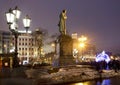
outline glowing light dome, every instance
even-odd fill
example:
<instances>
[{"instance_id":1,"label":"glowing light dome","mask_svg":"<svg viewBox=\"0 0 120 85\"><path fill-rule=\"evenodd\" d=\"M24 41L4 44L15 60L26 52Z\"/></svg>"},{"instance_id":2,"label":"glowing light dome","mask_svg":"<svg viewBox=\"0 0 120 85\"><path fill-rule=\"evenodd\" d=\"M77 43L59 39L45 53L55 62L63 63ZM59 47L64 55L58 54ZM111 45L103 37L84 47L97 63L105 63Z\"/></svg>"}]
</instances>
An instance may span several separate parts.
<instances>
[{"instance_id":1,"label":"glowing light dome","mask_svg":"<svg viewBox=\"0 0 120 85\"><path fill-rule=\"evenodd\" d=\"M104 50L102 53L98 54L96 58L96 62L106 61L108 63L110 60L110 58L105 52Z\"/></svg>"}]
</instances>

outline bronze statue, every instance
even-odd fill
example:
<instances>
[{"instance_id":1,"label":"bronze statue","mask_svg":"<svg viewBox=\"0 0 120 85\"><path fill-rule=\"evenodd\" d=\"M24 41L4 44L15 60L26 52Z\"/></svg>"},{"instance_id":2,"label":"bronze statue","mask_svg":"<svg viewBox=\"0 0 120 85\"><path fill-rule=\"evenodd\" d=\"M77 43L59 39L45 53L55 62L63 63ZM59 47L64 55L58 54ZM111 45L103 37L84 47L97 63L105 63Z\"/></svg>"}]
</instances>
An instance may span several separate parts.
<instances>
[{"instance_id":1,"label":"bronze statue","mask_svg":"<svg viewBox=\"0 0 120 85\"><path fill-rule=\"evenodd\" d=\"M66 35L66 20L67 18L66 14L66 10L63 10L60 15L59 17L60 19L58 26L59 26L59 30L62 35Z\"/></svg>"}]
</instances>

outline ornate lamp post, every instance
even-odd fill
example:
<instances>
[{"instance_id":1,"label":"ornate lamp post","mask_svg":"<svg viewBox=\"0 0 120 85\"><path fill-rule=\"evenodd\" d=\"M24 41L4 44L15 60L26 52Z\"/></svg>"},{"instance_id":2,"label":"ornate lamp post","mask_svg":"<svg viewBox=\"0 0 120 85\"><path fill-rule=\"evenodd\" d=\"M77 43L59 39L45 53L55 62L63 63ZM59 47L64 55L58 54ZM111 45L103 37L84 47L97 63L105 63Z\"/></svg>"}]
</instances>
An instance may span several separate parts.
<instances>
[{"instance_id":1,"label":"ornate lamp post","mask_svg":"<svg viewBox=\"0 0 120 85\"><path fill-rule=\"evenodd\" d=\"M6 15L7 23L9 26L10 31L11 31L14 36L15 40L15 54L13 62L15 63L13 63L14 65L13 64L14 67L18 66L19 63L18 58L17 44L17 40L19 35L18 29L17 31L18 27L17 22L20 17L21 12L18 8L16 5L15 9L12 10L10 7L9 12L6 12ZM30 28L30 24L31 20L28 15L23 19L24 28L25 27L27 33L29 26Z\"/></svg>"}]
</instances>

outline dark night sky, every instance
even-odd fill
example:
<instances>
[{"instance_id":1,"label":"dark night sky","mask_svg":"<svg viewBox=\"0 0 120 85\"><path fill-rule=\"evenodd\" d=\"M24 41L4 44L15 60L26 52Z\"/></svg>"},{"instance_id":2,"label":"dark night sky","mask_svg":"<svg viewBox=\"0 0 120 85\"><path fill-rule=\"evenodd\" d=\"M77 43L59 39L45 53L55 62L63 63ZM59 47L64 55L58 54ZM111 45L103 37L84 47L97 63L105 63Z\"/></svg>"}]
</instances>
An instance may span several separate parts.
<instances>
[{"instance_id":1,"label":"dark night sky","mask_svg":"<svg viewBox=\"0 0 120 85\"><path fill-rule=\"evenodd\" d=\"M65 9L67 10L67 18L68 16L67 23L67 29L69 32L70 33L77 32L79 36L82 35L82 34L87 36L91 43L95 44L99 50L113 51L117 50L118 53L120 50L120 36L119 38L120 32L120 0L0 0L0 29L8 30L8 26L6 23L5 12L7 12L9 8L13 8L17 5L21 10L22 11L19 27L20 29L18 30L23 30L22 19L26 14L29 14L32 19L32 23L30 29L30 30L34 30L35 28L40 27L48 30L49 34L59 33L58 32L58 26L57 26L59 19L59 15L62 10Z\"/></svg>"}]
</instances>

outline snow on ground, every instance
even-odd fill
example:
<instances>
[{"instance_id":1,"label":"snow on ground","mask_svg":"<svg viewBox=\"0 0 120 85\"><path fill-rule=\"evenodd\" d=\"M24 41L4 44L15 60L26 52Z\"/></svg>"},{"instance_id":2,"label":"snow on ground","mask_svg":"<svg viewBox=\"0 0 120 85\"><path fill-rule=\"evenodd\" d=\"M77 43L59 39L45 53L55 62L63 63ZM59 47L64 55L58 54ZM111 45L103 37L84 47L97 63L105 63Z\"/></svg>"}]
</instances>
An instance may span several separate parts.
<instances>
[{"instance_id":1,"label":"snow on ground","mask_svg":"<svg viewBox=\"0 0 120 85\"><path fill-rule=\"evenodd\" d=\"M46 67L40 67L36 69L32 68L27 68L23 67L15 68L9 71L7 70L9 69L5 70L4 69L2 76L0 73L0 85L49 85L65 83L76 82L84 81L89 80L100 78L107 78L116 76L120 76L120 71L115 72L114 70L106 70L98 71L93 68L89 66L67 66L65 67L58 68Z\"/></svg>"},{"instance_id":2,"label":"snow on ground","mask_svg":"<svg viewBox=\"0 0 120 85\"><path fill-rule=\"evenodd\" d=\"M70 82L77 82L89 80L100 78L107 78L115 76L119 76L118 75L120 76L120 72L117 72L117 73L113 70L104 70L100 71L100 72L94 69L89 67L86 67L82 66L84 67L73 66L69 66L67 67L63 67L58 70L58 72L48 73L47 71L43 73L38 70L40 69L31 69L26 71L26 73L28 77L29 78L33 78L35 80L34 83L35 85L39 85L40 83L49 84L49 85L52 84L69 83Z\"/></svg>"}]
</instances>

